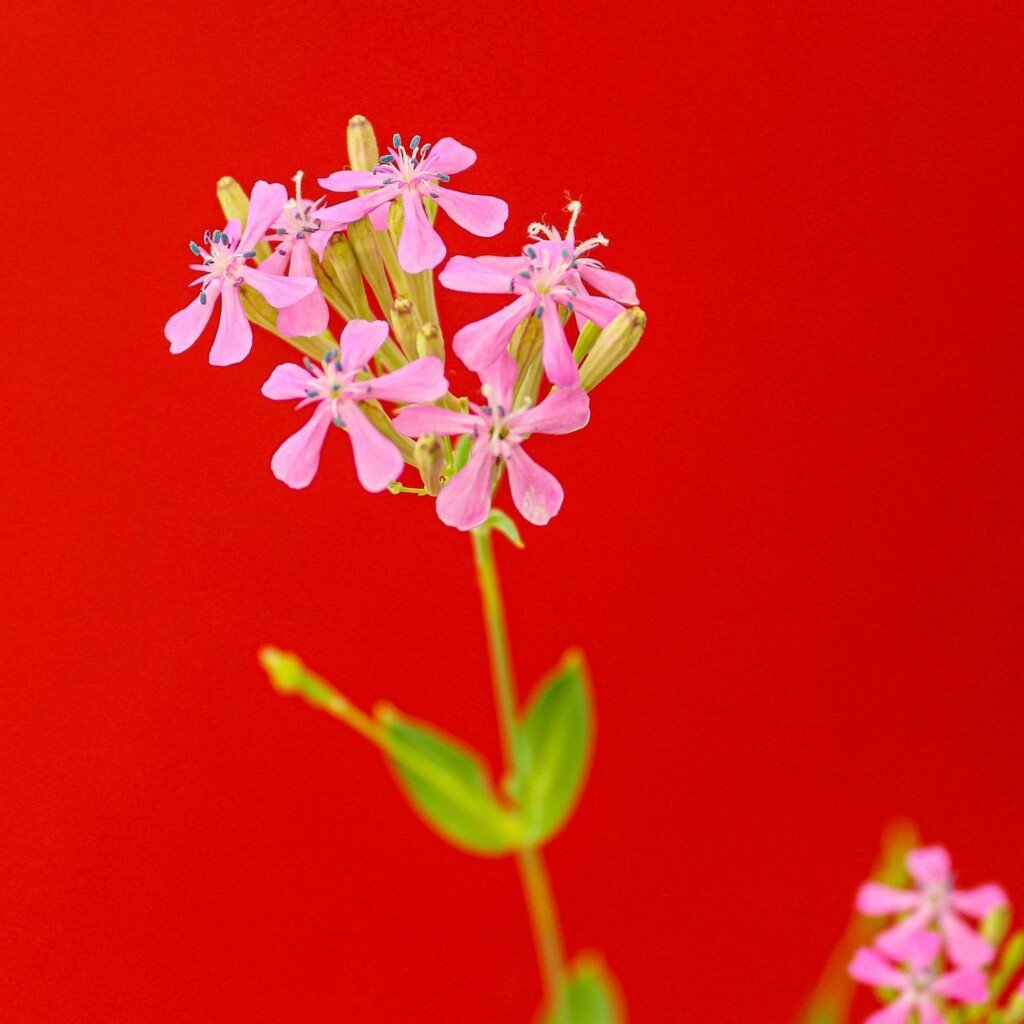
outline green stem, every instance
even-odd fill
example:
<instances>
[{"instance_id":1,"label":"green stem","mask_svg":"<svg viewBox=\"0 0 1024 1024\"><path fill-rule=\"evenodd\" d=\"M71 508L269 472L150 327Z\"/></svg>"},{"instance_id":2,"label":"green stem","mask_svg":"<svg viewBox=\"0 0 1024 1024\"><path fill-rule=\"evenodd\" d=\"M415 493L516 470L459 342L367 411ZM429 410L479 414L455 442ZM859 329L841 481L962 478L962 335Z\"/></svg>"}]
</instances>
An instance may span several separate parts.
<instances>
[{"instance_id":1,"label":"green stem","mask_svg":"<svg viewBox=\"0 0 1024 1024\"><path fill-rule=\"evenodd\" d=\"M513 775L518 767L516 735L517 696L502 593L495 563L490 528L475 528L471 534L488 644L491 672L506 768ZM527 848L518 851L516 858L531 922L538 959L549 1008L560 1013L565 971L564 950L556 903L543 855L539 849Z\"/></svg>"}]
</instances>

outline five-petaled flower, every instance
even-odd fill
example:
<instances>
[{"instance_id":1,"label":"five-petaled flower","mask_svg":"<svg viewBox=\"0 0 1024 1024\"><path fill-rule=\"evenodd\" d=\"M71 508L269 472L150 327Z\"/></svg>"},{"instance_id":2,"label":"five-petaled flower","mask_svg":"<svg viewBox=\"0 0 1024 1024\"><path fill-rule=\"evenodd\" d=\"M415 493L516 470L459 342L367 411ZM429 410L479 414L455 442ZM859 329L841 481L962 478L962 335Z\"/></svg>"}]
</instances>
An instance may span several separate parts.
<instances>
[{"instance_id":1,"label":"five-petaled flower","mask_svg":"<svg viewBox=\"0 0 1024 1024\"><path fill-rule=\"evenodd\" d=\"M512 402L517 366L511 356L505 355L481 374L482 389L487 405L470 404L467 414L429 406L408 406L400 411L393 422L396 429L409 436L438 435L470 435L473 439L467 462L445 485L435 503L440 520L463 531L480 525L489 515L495 472L500 463L507 467L513 501L524 518L536 525L544 525L560 510L564 491L553 475L533 461L521 447L528 434L564 434L583 428L590 418L588 394L578 389L556 389L535 406L514 410Z\"/></svg>"},{"instance_id":2,"label":"five-petaled flower","mask_svg":"<svg viewBox=\"0 0 1024 1024\"><path fill-rule=\"evenodd\" d=\"M404 460L396 446L376 429L359 406L363 402L376 399L397 402L429 402L440 398L448 389L442 361L429 355L375 378L368 375L368 363L388 336L388 324L382 321L353 320L346 325L340 337L340 350L328 354L320 366L307 359L305 368L291 362L277 366L261 389L264 396L279 400L301 399L297 407L315 406L308 423L283 443L274 454L271 465L274 476L292 488L307 487L316 475L322 447L331 423L346 428L351 441L357 477L366 491L379 492L401 475Z\"/></svg>"},{"instance_id":3,"label":"five-petaled flower","mask_svg":"<svg viewBox=\"0 0 1024 1024\"><path fill-rule=\"evenodd\" d=\"M268 240L277 240L276 250L260 266L260 270L277 275L286 274L293 278L315 278L311 252L321 259L331 237L349 222L335 207L323 207L324 197L314 201L303 199L301 191L302 171L295 175L296 195L285 203L281 214L272 227L272 234ZM329 309L322 292L317 288L302 300L280 311L276 326L284 337L308 337L317 335L326 330L329 322Z\"/></svg>"},{"instance_id":4,"label":"five-petaled flower","mask_svg":"<svg viewBox=\"0 0 1024 1024\"><path fill-rule=\"evenodd\" d=\"M172 353L180 353L191 347L206 327L217 299L221 299L221 316L208 361L214 365L229 365L242 361L252 348L252 329L241 302L239 290L243 283L258 291L275 308L284 309L304 299L317 289L317 281L311 276L282 277L251 266L247 261L255 257L255 247L271 224L281 215L287 196L284 186L260 180L253 188L246 226L242 232L239 220L231 220L222 231L207 232L204 239L209 248L205 249L194 242L189 244L193 254L202 258L202 263L189 265L203 275L192 283L200 286L200 293L195 300L168 320L164 330Z\"/></svg>"},{"instance_id":5,"label":"five-petaled flower","mask_svg":"<svg viewBox=\"0 0 1024 1024\"><path fill-rule=\"evenodd\" d=\"M995 955L994 947L964 922L960 914L979 920L1008 902L1007 895L999 885L989 884L966 890L954 890L954 877L948 852L942 847L934 846L914 850L907 855L906 866L917 887L911 891L899 890L877 882L868 882L858 891L857 906L860 912L869 915L905 914L905 918L879 936L876 944L887 950L900 947L908 934L933 925L937 926L951 960L959 966L980 967L991 962Z\"/></svg>"},{"instance_id":6,"label":"five-petaled flower","mask_svg":"<svg viewBox=\"0 0 1024 1024\"><path fill-rule=\"evenodd\" d=\"M916 930L903 934L899 950L893 948L888 957L877 949L864 947L858 950L849 966L849 975L862 984L894 991L897 995L893 1001L866 1019L865 1024L905 1024L916 1010L918 1024L942 1024L947 1020L941 1008L946 1000L967 1004L983 1004L989 996L985 973L973 967L960 967L945 973L940 973L937 966L942 938L935 932ZM894 964L893 959L904 965L902 969Z\"/></svg>"},{"instance_id":7,"label":"five-petaled flower","mask_svg":"<svg viewBox=\"0 0 1024 1024\"><path fill-rule=\"evenodd\" d=\"M576 245L573 230L580 204L571 203L572 218L564 240L549 225L531 224L533 239L518 257L453 257L439 275L440 282L450 289L467 292L516 295L515 300L498 312L461 328L452 340L455 353L472 369L482 371L505 351L517 326L532 314L540 318L543 326L543 365L549 381L563 387L575 387L579 381L579 371L565 332L559 306L603 328L629 304L636 304L637 298L632 282L622 275L605 270L598 261L584 254L608 242L601 234ZM614 297L591 296L584 287L584 281Z\"/></svg>"},{"instance_id":8,"label":"five-petaled flower","mask_svg":"<svg viewBox=\"0 0 1024 1024\"><path fill-rule=\"evenodd\" d=\"M392 146L372 171L342 170L320 179L321 186L336 192L372 190L357 198L342 203L333 209L350 222L371 214L375 227L385 228L388 208L401 197L403 205L403 228L397 251L400 264L407 272L416 273L438 266L446 252L445 245L427 218L423 200L429 197L459 225L471 233L484 237L496 235L502 230L508 215L508 205L499 198L467 194L444 187L452 175L468 168L476 161L476 152L448 136L433 145L420 143L420 136L413 136L408 151L396 133Z\"/></svg>"}]
</instances>

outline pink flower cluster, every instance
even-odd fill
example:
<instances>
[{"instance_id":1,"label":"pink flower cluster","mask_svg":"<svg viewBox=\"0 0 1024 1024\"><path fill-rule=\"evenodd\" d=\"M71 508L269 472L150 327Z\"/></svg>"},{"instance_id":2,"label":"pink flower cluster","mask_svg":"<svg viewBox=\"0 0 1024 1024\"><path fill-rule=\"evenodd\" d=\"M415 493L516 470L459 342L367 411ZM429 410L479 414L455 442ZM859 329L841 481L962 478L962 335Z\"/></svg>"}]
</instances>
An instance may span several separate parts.
<instances>
[{"instance_id":1,"label":"pink flower cluster","mask_svg":"<svg viewBox=\"0 0 1024 1024\"><path fill-rule=\"evenodd\" d=\"M321 451L332 423L349 433L358 480L369 492L396 485L406 461L393 439L395 432L408 438L469 436L468 458L457 468L450 456L437 500L437 514L446 524L467 531L488 517L494 486L507 470L513 502L527 521L543 526L560 510L564 494L557 480L528 456L523 447L532 434L562 434L581 429L589 420L589 402L565 327L572 315L581 331L587 321L602 329L638 299L629 279L607 270L589 253L608 242L601 234L579 243L574 238L580 204L570 203L571 219L564 237L548 224L530 224L529 241L518 255L450 259L438 279L451 290L510 295L508 306L455 332L453 351L480 379L481 402L449 396L443 360L428 355L401 360L405 364L382 374L378 353L390 337L387 321L351 320L320 363L278 365L263 387L263 395L313 409L308 422L280 446L270 464L275 477L294 488L309 486L318 469ZM438 208L464 229L486 238L502 231L509 212L504 200L452 190L448 181L476 161L475 151L448 137L431 146L415 135L407 148L398 135L371 171L341 170L318 180L325 190L362 193L336 205L303 199L299 173L293 198L282 185L256 182L244 230L237 219L204 236L204 245L190 243L199 296L167 322L165 333L174 354L190 348L204 332L219 299L220 319L209 358L217 366L239 362L251 351L253 337L242 290L247 285L276 309L276 330L286 338L319 338L329 329L330 310L315 267L333 236L366 216L378 232L388 232L390 208L400 203L401 225L395 252L402 271L412 276L427 272L443 261L447 248L432 223L431 211ZM541 322L543 371L553 388L536 404L513 393L522 369L508 351L515 329L532 316ZM379 401L398 406L384 427L366 414L368 401L380 415ZM274 245L271 254L256 264L258 245Z\"/></svg>"},{"instance_id":2,"label":"pink flower cluster","mask_svg":"<svg viewBox=\"0 0 1024 1024\"><path fill-rule=\"evenodd\" d=\"M894 993L892 1001L869 1017L865 1024L906 1024L915 1013L917 1024L945 1024L947 1003L984 1004L989 997L989 984L985 969L997 955L994 946L963 919L980 920L1009 903L1001 887L990 884L967 890L956 890L949 854L944 848L935 846L916 849L908 854L905 862L915 888L905 891L873 881L862 886L857 897L857 910L868 916L895 916L896 921L878 935L872 947L858 949L848 969L857 982Z\"/></svg>"}]
</instances>

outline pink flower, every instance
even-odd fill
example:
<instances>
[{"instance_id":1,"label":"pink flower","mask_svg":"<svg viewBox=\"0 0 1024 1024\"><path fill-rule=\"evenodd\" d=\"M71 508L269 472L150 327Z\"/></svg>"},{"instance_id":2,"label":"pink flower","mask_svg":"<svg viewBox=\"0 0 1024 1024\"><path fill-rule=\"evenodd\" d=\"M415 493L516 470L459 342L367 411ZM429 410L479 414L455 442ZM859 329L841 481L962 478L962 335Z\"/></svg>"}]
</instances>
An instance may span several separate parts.
<instances>
[{"instance_id":1,"label":"pink flower","mask_svg":"<svg viewBox=\"0 0 1024 1024\"><path fill-rule=\"evenodd\" d=\"M280 216L275 222L270 240L278 240L277 248L261 265L261 271L278 275L287 274L292 278L315 278L311 252L321 259L331 237L349 222L337 212L337 207L323 208L324 196L314 202L303 199L301 193L302 172L296 175L296 196L285 203ZM277 328L285 337L308 337L317 335L326 330L329 322L329 307L318 287L302 300L282 310L277 319Z\"/></svg>"},{"instance_id":2,"label":"pink flower","mask_svg":"<svg viewBox=\"0 0 1024 1024\"><path fill-rule=\"evenodd\" d=\"M998 885L985 885L969 890L955 890L949 854L943 847L935 846L913 850L906 858L907 868L917 887L914 891L899 890L876 882L868 882L858 891L857 908L861 913L874 916L906 913L906 918L879 936L877 943L883 949L898 947L908 933L936 924L944 940L950 959L959 966L980 967L991 962L995 955L994 947L965 923L960 914L978 920L1008 902L1006 894Z\"/></svg>"},{"instance_id":3,"label":"pink flower","mask_svg":"<svg viewBox=\"0 0 1024 1024\"><path fill-rule=\"evenodd\" d=\"M164 330L172 353L180 353L191 347L206 327L217 299L221 298L221 316L208 361L214 365L229 365L242 361L252 348L252 330L238 294L243 282L258 291L275 308L284 309L307 297L318 287L314 277L280 277L248 265L247 261L255 256L254 246L281 213L287 194L282 185L260 181L254 186L245 231L241 232L239 220L229 221L223 231L207 232L204 237L208 250L191 241L189 249L204 262L189 266L203 275L192 283L200 286L200 293L195 300L168 320Z\"/></svg>"},{"instance_id":4,"label":"pink flower","mask_svg":"<svg viewBox=\"0 0 1024 1024\"><path fill-rule=\"evenodd\" d=\"M583 428L589 420L589 398L579 389L555 390L534 407L512 410L512 391L518 369L514 360L508 355L493 364L482 376L482 390L489 404L482 406L471 404L468 414L430 406L409 406L400 411L393 422L397 430L409 436L436 435L470 435L474 438L468 461L445 485L437 499L437 513L444 523L465 531L481 524L489 515L494 478L499 462L507 466L513 501L524 518L536 525L544 525L559 512L564 494L558 481L529 457L521 447L527 435L536 433L563 434Z\"/></svg>"},{"instance_id":5,"label":"pink flower","mask_svg":"<svg viewBox=\"0 0 1024 1024\"><path fill-rule=\"evenodd\" d=\"M564 241L553 228L540 224L530 225L536 239L518 257L452 257L438 278L450 290L495 294L510 293L518 297L504 309L458 330L453 340L454 351L472 370L483 370L504 352L517 326L531 314L540 318L543 326L543 365L549 381L562 387L578 386L579 371L566 335L559 309L563 307L603 328L623 310L623 303L636 304L635 289L627 277L605 270L600 263L584 254L608 241L601 234L577 245L574 241L574 222L580 206L576 203L570 205L574 215ZM588 294L583 281L618 298L604 298Z\"/></svg>"},{"instance_id":6,"label":"pink flower","mask_svg":"<svg viewBox=\"0 0 1024 1024\"><path fill-rule=\"evenodd\" d=\"M935 932L915 931L906 934L899 955L893 957L906 965L901 970L877 949L864 947L858 950L849 967L849 975L862 984L897 991L895 1000L869 1017L864 1024L904 1024L916 1010L918 1024L942 1024L947 1020L940 1008L944 999L969 1004L983 1004L989 996L985 974L975 968L958 968L940 975L935 964L941 949L941 937Z\"/></svg>"},{"instance_id":7,"label":"pink flower","mask_svg":"<svg viewBox=\"0 0 1024 1024\"><path fill-rule=\"evenodd\" d=\"M491 237L503 229L508 213L507 204L498 198L466 194L442 186L452 175L469 167L476 161L476 153L449 137L442 138L434 147L420 144L420 136L413 136L408 152L397 133L393 138L393 146L372 171L341 170L319 180L322 187L335 191L374 190L364 195L340 204L335 208L351 222L370 214L377 229L386 227L388 208L401 197L404 213L403 228L398 247L399 262L407 272L416 273L438 266L445 254L445 245L428 220L423 203L424 196L431 198L460 226L478 236Z\"/></svg>"},{"instance_id":8,"label":"pink flower","mask_svg":"<svg viewBox=\"0 0 1024 1024\"><path fill-rule=\"evenodd\" d=\"M319 367L307 358L305 368L291 362L277 366L261 389L264 396L279 400L301 399L297 407L316 406L308 423L283 443L273 456L271 467L275 477L294 489L308 487L317 472L322 447L331 422L347 429L352 445L357 476L364 489L374 492L382 490L402 473L403 459L397 448L372 425L358 405L369 399L403 402L429 402L441 397L447 389L442 360L432 357L419 358L395 371L376 378L366 378L367 364L389 335L387 322L355 320L348 323L340 336L341 351L330 353Z\"/></svg>"}]
</instances>

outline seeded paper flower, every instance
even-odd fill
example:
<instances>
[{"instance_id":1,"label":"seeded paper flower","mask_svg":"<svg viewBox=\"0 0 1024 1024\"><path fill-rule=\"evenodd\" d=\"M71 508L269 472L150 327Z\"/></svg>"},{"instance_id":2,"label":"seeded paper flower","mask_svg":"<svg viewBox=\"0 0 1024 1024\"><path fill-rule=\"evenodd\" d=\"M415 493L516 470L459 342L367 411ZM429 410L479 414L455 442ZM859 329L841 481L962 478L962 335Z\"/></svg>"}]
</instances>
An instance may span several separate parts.
<instances>
[{"instance_id":1,"label":"seeded paper flower","mask_svg":"<svg viewBox=\"0 0 1024 1024\"><path fill-rule=\"evenodd\" d=\"M941 1008L945 1000L968 1004L981 1004L988 998L988 986L984 973L974 968L961 967L944 974L939 973L937 963L941 947L941 937L936 933L917 930L905 934L899 955L892 957L905 964L901 969L877 949L864 947L858 950L849 967L850 976L863 984L897 992L896 999L866 1019L865 1024L905 1024L916 1010L918 1024L943 1024L947 1019Z\"/></svg>"},{"instance_id":2,"label":"seeded paper flower","mask_svg":"<svg viewBox=\"0 0 1024 1024\"><path fill-rule=\"evenodd\" d=\"M209 358L212 365L229 365L242 361L252 348L252 329L241 302L239 291L243 282L257 291L275 308L284 309L302 300L317 289L317 281L311 276L282 277L251 266L247 261L255 257L255 247L269 227L281 214L287 195L283 185L258 181L253 189L246 226L243 233L238 220L230 220L222 231L207 232L204 238L206 249L191 241L190 250L203 261L189 266L203 275L192 283L200 287L199 295L193 302L170 318L165 327L165 336L170 343L170 352L177 354L190 348L200 336L208 323L217 300L221 300L220 320Z\"/></svg>"},{"instance_id":3,"label":"seeded paper flower","mask_svg":"<svg viewBox=\"0 0 1024 1024\"><path fill-rule=\"evenodd\" d=\"M560 510L564 491L553 475L528 457L522 446L528 435L536 433L563 434L583 428L590 418L588 394L578 389L555 390L536 406L512 410L512 394L517 369L515 361L507 355L490 367L481 379L487 405L470 404L470 413L461 413L436 407L412 406L400 410L393 423L399 432L415 437L426 435L471 435L474 441L466 464L447 482L437 499L437 512L442 521L463 531L481 524L489 514L495 473L500 463L507 467L513 501L524 518L536 525L544 525Z\"/></svg>"},{"instance_id":4,"label":"seeded paper flower","mask_svg":"<svg viewBox=\"0 0 1024 1024\"><path fill-rule=\"evenodd\" d=\"M505 351L517 326L531 314L540 318L543 326L543 366L549 381L563 387L575 387L579 381L579 370L568 342L559 306L603 328L625 309L622 303L636 304L636 293L631 281L622 275L605 270L597 260L584 255L608 241L601 235L574 245L574 223L579 204L572 204L573 216L565 241L548 225L530 225L537 236L518 257L453 257L439 275L439 281L449 289L466 292L516 295L515 300L498 312L461 328L452 340L455 353L472 369L482 371ZM588 294L582 282L617 296L622 301Z\"/></svg>"},{"instance_id":5,"label":"seeded paper flower","mask_svg":"<svg viewBox=\"0 0 1024 1024\"><path fill-rule=\"evenodd\" d=\"M352 446L357 476L365 490L379 492L400 476L405 462L395 445L373 426L359 406L362 402L374 399L398 402L428 402L439 398L448 390L442 360L429 356L417 359L395 371L375 378L368 376L368 363L389 335L387 322L354 320L348 323L340 336L340 352L331 352L319 366L307 359L305 368L291 362L277 366L263 386L262 395L275 400L301 399L297 407L315 406L308 423L283 443L273 457L271 467L275 477L294 489L308 486L316 475L322 447L332 422L347 430Z\"/></svg>"},{"instance_id":6,"label":"seeded paper flower","mask_svg":"<svg viewBox=\"0 0 1024 1024\"><path fill-rule=\"evenodd\" d=\"M444 243L429 221L424 206L424 198L430 198L460 226L477 236L488 237L498 234L503 228L508 215L507 203L495 197L472 195L445 187L451 176L470 167L476 160L476 152L449 137L442 138L436 145L421 145L419 135L413 137L407 151L400 136L395 134L392 147L372 171L340 170L320 180L321 186L332 191L343 192L370 190L367 194L340 204L335 209L350 222L371 214L377 228L386 227L386 211L400 198L403 205L403 228L397 251L400 264L406 272L415 273L436 267L447 253Z\"/></svg>"},{"instance_id":7,"label":"seeded paper flower","mask_svg":"<svg viewBox=\"0 0 1024 1024\"><path fill-rule=\"evenodd\" d=\"M965 923L960 914L979 920L997 908L1007 905L1008 899L1002 887L990 884L967 890L954 890L954 877L948 852L941 846L914 849L906 858L907 868L917 887L914 891L899 890L876 882L869 882L862 886L857 897L858 911L870 915L907 914L906 918L878 937L877 944L884 949L898 948L908 933L933 925L937 926L951 960L961 966L981 967L991 962L995 954L993 946Z\"/></svg>"}]
</instances>

